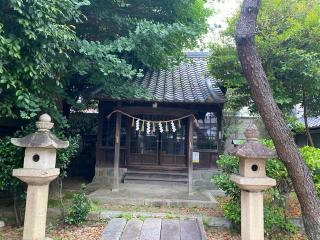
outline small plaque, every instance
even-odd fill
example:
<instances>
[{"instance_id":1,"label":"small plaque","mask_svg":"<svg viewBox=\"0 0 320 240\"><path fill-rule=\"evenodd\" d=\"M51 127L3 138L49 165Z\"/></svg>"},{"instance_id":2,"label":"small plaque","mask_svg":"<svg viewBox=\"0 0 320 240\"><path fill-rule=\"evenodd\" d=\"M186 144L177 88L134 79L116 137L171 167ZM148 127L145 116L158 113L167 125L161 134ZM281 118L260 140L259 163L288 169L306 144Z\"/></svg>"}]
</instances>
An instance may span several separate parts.
<instances>
[{"instance_id":1,"label":"small plaque","mask_svg":"<svg viewBox=\"0 0 320 240\"><path fill-rule=\"evenodd\" d=\"M195 163L199 163L200 159L199 156L199 152L193 152L193 157L192 162Z\"/></svg>"}]
</instances>

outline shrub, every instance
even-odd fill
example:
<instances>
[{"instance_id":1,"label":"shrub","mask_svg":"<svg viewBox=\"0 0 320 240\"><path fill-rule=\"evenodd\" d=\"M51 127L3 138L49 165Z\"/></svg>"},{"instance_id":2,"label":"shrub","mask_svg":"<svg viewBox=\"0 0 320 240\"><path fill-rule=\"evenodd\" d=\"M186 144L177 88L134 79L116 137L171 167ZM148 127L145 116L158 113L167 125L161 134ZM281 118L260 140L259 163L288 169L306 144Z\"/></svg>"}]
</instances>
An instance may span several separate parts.
<instances>
[{"instance_id":1,"label":"shrub","mask_svg":"<svg viewBox=\"0 0 320 240\"><path fill-rule=\"evenodd\" d=\"M302 155L307 165L311 171L311 172L319 198L320 198L320 149L308 146L306 146L301 148L300 147L300 152Z\"/></svg>"},{"instance_id":2,"label":"shrub","mask_svg":"<svg viewBox=\"0 0 320 240\"><path fill-rule=\"evenodd\" d=\"M65 222L72 225L78 225L85 221L90 210L91 206L90 200L89 199L85 192L85 185L83 184L80 189L79 193L74 194L72 198L72 203L68 210L68 213L65 219Z\"/></svg>"},{"instance_id":3,"label":"shrub","mask_svg":"<svg viewBox=\"0 0 320 240\"><path fill-rule=\"evenodd\" d=\"M10 141L11 137L17 137L15 138L23 137L27 135L36 131L34 122L30 124L18 131L13 134L13 136L7 136L3 138L0 138L0 190L8 192L13 198L16 220L18 226L22 225L23 219L23 209L25 197L25 187L24 183L15 177L12 176L12 170L16 168L20 168L23 166L24 152L23 148L14 146ZM79 146L78 144L79 140L79 135L75 135L66 137L63 129L59 128L54 128L53 133L58 137L65 140L69 140L69 147L65 149L59 149L57 152L57 165L60 169L60 177L66 177L66 170L69 164L70 160L76 153Z\"/></svg>"},{"instance_id":4,"label":"shrub","mask_svg":"<svg viewBox=\"0 0 320 240\"><path fill-rule=\"evenodd\" d=\"M230 181L230 174L238 174L239 166L239 160L237 157L228 155L221 155L217 162L222 171L221 174L213 176L213 181L220 189L224 190L229 199L223 204L222 209L225 217L230 220L234 229L240 232L241 217L240 196L240 190L237 185ZM287 199L283 197L282 191L279 188L280 184L266 193L272 197L270 197L265 199L264 213L265 229L265 235L268 237L273 236L276 234L282 234L289 235L296 232L296 228L285 215L284 201ZM288 181L287 174L283 165L278 159L267 160L267 171L270 177L277 179L278 183L282 181Z\"/></svg>"},{"instance_id":5,"label":"shrub","mask_svg":"<svg viewBox=\"0 0 320 240\"><path fill-rule=\"evenodd\" d=\"M285 166L279 158L275 158L266 160L266 172L269 177L276 179L278 185L266 191L266 195L270 197L265 197L264 209L265 231L266 238L275 239L283 239L296 231L296 228L286 216L285 212L287 204L287 199L293 188ZM230 174L238 174L239 168L239 160L237 157L228 155L221 155L217 162L221 170L221 174L213 176L212 180L220 189L224 190L229 200L223 205L222 209L225 217L231 221L236 230L240 230L241 219L240 204L240 190L237 185L230 181ZM299 149L302 156L310 170L317 190L318 196L320 196L320 149L307 146ZM270 149L274 149L274 146L271 140L264 140L266 139L260 141Z\"/></svg>"}]
</instances>

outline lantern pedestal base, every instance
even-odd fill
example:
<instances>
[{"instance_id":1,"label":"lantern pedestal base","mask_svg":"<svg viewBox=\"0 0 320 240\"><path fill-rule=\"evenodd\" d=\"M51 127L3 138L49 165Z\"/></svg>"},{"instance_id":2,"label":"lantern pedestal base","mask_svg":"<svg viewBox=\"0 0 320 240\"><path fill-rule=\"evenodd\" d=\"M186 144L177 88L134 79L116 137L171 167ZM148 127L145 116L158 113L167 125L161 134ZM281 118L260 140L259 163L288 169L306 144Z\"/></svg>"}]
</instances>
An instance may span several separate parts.
<instances>
[{"instance_id":1,"label":"lantern pedestal base","mask_svg":"<svg viewBox=\"0 0 320 240\"><path fill-rule=\"evenodd\" d=\"M264 240L264 229L263 206L263 192L250 192L241 190L241 240Z\"/></svg>"},{"instance_id":2,"label":"lantern pedestal base","mask_svg":"<svg viewBox=\"0 0 320 240\"><path fill-rule=\"evenodd\" d=\"M45 170L33 169L13 169L13 176L17 177L28 184L26 205L24 227L23 240L45 240L49 239L45 237L45 233L47 210L49 183L56 178L59 174L59 169L49 169Z\"/></svg>"}]
</instances>

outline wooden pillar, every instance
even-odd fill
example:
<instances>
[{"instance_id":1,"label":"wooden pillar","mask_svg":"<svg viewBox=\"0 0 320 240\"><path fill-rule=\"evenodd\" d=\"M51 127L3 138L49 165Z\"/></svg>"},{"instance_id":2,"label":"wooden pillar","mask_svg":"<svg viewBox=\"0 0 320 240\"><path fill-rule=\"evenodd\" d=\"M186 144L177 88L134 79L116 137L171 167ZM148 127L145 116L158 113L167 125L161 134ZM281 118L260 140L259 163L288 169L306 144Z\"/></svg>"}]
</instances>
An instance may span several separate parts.
<instances>
[{"instance_id":1,"label":"wooden pillar","mask_svg":"<svg viewBox=\"0 0 320 240\"><path fill-rule=\"evenodd\" d=\"M102 140L102 136L103 122L104 112L102 107L102 103L103 102L99 101L98 110L99 111L98 116L98 129L97 133L96 150L96 167L100 167L102 164L104 159L103 158L103 153L101 150Z\"/></svg>"},{"instance_id":2,"label":"wooden pillar","mask_svg":"<svg viewBox=\"0 0 320 240\"><path fill-rule=\"evenodd\" d=\"M217 143L217 148L219 156L221 153L222 155L222 136L223 138L222 129L222 123L223 115L222 110L223 112L222 108L219 108L218 112L217 113L217 137L216 135Z\"/></svg>"},{"instance_id":3,"label":"wooden pillar","mask_svg":"<svg viewBox=\"0 0 320 240\"><path fill-rule=\"evenodd\" d=\"M188 193L191 194L192 194L193 168L193 134L194 118L190 116L188 120Z\"/></svg>"},{"instance_id":4,"label":"wooden pillar","mask_svg":"<svg viewBox=\"0 0 320 240\"><path fill-rule=\"evenodd\" d=\"M112 191L119 191L119 171L120 153L120 139L121 121L121 113L117 112L116 115L116 120L115 139L115 143L114 162L114 171L113 182L113 186Z\"/></svg>"}]
</instances>

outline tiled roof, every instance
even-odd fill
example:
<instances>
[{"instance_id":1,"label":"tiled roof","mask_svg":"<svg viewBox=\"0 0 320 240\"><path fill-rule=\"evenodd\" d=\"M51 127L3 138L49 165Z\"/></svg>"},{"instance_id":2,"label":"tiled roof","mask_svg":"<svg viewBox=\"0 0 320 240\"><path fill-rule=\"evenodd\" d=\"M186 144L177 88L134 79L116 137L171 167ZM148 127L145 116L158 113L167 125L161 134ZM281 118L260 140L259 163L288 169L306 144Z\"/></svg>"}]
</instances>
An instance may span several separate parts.
<instances>
[{"instance_id":1,"label":"tiled roof","mask_svg":"<svg viewBox=\"0 0 320 240\"><path fill-rule=\"evenodd\" d=\"M309 128L316 128L320 127L320 116L316 117L308 117L308 124ZM299 117L299 122L303 124L304 124L304 119L302 116L300 119Z\"/></svg>"},{"instance_id":2,"label":"tiled roof","mask_svg":"<svg viewBox=\"0 0 320 240\"><path fill-rule=\"evenodd\" d=\"M207 63L210 53L208 52L189 52L187 55L187 61L183 62L179 65L173 67L168 70L163 70L147 72L143 78L136 80L138 84L146 88L154 98L154 100L161 102L180 102L209 103L222 103L226 101L225 97L220 88L216 86L215 81L208 75L208 63Z\"/></svg>"}]
</instances>

